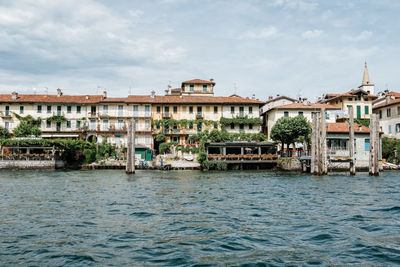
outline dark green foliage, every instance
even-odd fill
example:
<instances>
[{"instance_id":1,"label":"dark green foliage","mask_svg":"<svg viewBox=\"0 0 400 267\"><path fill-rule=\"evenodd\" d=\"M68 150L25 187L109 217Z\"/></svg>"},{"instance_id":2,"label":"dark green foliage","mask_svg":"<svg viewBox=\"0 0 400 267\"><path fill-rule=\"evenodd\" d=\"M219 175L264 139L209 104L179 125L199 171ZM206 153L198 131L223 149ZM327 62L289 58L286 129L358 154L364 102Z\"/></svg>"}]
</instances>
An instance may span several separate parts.
<instances>
[{"instance_id":1,"label":"dark green foliage","mask_svg":"<svg viewBox=\"0 0 400 267\"><path fill-rule=\"evenodd\" d=\"M383 137L382 140L382 158L386 159L389 162L394 163L396 159L398 164L400 161L400 140L390 138L386 137ZM395 156L395 151L397 151L397 159Z\"/></svg>"},{"instance_id":2,"label":"dark green foliage","mask_svg":"<svg viewBox=\"0 0 400 267\"><path fill-rule=\"evenodd\" d=\"M223 118L223 116L220 120L220 124L224 126L226 126L232 124L232 123L237 124L262 124L262 120L259 118L248 118L247 116L245 117L227 118Z\"/></svg>"},{"instance_id":3,"label":"dark green foliage","mask_svg":"<svg viewBox=\"0 0 400 267\"><path fill-rule=\"evenodd\" d=\"M354 122L361 125L366 126L364 127L369 127L370 123L370 120L368 119L354 119Z\"/></svg>"},{"instance_id":4,"label":"dark green foliage","mask_svg":"<svg viewBox=\"0 0 400 267\"><path fill-rule=\"evenodd\" d=\"M96 150L94 149L85 149L84 151L83 149L84 163L88 164L94 162L96 159Z\"/></svg>"},{"instance_id":5,"label":"dark green foliage","mask_svg":"<svg viewBox=\"0 0 400 267\"><path fill-rule=\"evenodd\" d=\"M156 142L165 142L166 138L165 134L161 133L159 133L157 134L155 140L156 138Z\"/></svg>"},{"instance_id":6,"label":"dark green foliage","mask_svg":"<svg viewBox=\"0 0 400 267\"><path fill-rule=\"evenodd\" d=\"M1 139L5 139L10 138L10 134L8 130L8 129L5 128L0 126L0 137Z\"/></svg>"},{"instance_id":7,"label":"dark green foliage","mask_svg":"<svg viewBox=\"0 0 400 267\"><path fill-rule=\"evenodd\" d=\"M64 116L60 115L56 115L52 116L46 119L49 121L53 122L57 122L61 123L67 121L67 120Z\"/></svg>"},{"instance_id":8,"label":"dark green foliage","mask_svg":"<svg viewBox=\"0 0 400 267\"><path fill-rule=\"evenodd\" d=\"M283 117L279 119L271 129L271 139L275 141L281 142L283 147L284 143L288 145L300 141L309 140L309 136L311 132L310 125L304 116L298 116L296 117Z\"/></svg>"},{"instance_id":9,"label":"dark green foliage","mask_svg":"<svg viewBox=\"0 0 400 267\"><path fill-rule=\"evenodd\" d=\"M199 124L207 125L211 125L216 121L210 120L199 119L193 120L188 120L184 119L180 120L170 119L162 119L160 120L153 120L153 126L159 125L162 127L172 128L172 127L176 126L184 129L188 129L190 123L198 125Z\"/></svg>"},{"instance_id":10,"label":"dark green foliage","mask_svg":"<svg viewBox=\"0 0 400 267\"><path fill-rule=\"evenodd\" d=\"M14 136L19 137L39 136L41 133L40 126L41 120L40 118L36 119L29 115L25 116L21 116L13 112L14 116L21 122L19 124L13 131Z\"/></svg>"},{"instance_id":11,"label":"dark green foliage","mask_svg":"<svg viewBox=\"0 0 400 267\"><path fill-rule=\"evenodd\" d=\"M170 148L172 144L173 143L169 143L166 142L162 143L159 145L159 154L171 153L170 152Z\"/></svg>"}]
</instances>

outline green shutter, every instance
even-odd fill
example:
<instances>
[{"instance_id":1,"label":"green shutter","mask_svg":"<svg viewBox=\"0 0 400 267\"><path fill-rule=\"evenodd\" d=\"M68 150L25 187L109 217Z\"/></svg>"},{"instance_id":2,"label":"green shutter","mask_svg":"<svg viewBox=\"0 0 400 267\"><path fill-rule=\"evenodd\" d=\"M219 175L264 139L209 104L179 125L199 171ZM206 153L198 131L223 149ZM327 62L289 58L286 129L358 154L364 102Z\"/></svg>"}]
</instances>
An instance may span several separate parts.
<instances>
[{"instance_id":1,"label":"green shutter","mask_svg":"<svg viewBox=\"0 0 400 267\"><path fill-rule=\"evenodd\" d=\"M369 106L365 106L365 115L369 115Z\"/></svg>"}]
</instances>

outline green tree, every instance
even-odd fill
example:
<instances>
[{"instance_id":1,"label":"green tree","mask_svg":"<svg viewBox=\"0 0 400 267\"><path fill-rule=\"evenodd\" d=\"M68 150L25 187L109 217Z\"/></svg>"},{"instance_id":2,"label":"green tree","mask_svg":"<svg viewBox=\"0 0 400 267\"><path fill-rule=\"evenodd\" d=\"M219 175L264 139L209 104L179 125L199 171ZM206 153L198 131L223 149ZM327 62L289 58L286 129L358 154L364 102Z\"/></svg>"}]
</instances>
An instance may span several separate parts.
<instances>
[{"instance_id":1,"label":"green tree","mask_svg":"<svg viewBox=\"0 0 400 267\"><path fill-rule=\"evenodd\" d=\"M8 130L8 129L5 128L0 126L0 137L1 139L5 139L10 138L10 134Z\"/></svg>"},{"instance_id":2,"label":"green tree","mask_svg":"<svg viewBox=\"0 0 400 267\"><path fill-rule=\"evenodd\" d=\"M41 135L41 131L37 125L32 124L28 122L23 121L13 130L14 136L19 137L40 136Z\"/></svg>"},{"instance_id":3,"label":"green tree","mask_svg":"<svg viewBox=\"0 0 400 267\"><path fill-rule=\"evenodd\" d=\"M311 129L310 125L306 118L302 116L298 116L293 118L292 117L293 136L294 140L293 144L296 142L306 142L308 145L310 139Z\"/></svg>"},{"instance_id":4,"label":"green tree","mask_svg":"<svg viewBox=\"0 0 400 267\"><path fill-rule=\"evenodd\" d=\"M293 119L289 117L283 117L279 119L278 119L274 126L272 127L271 132L271 139L275 141L281 142L282 146L283 149L286 143L288 149L289 145L293 142L294 131L293 133L292 121Z\"/></svg>"}]
</instances>

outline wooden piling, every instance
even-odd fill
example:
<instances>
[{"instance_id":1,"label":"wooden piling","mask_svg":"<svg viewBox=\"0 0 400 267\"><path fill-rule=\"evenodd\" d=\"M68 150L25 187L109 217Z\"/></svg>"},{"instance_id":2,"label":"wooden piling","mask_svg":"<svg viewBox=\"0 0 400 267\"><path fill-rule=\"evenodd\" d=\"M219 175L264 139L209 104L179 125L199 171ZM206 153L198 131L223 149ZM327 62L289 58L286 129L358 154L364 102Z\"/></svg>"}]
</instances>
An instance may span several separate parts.
<instances>
[{"instance_id":1,"label":"wooden piling","mask_svg":"<svg viewBox=\"0 0 400 267\"><path fill-rule=\"evenodd\" d=\"M380 151L379 145L380 147L379 140L379 122L377 118L377 114L371 114L370 123L370 151L369 170L369 174L374 176L378 176L379 174L379 149Z\"/></svg>"},{"instance_id":2,"label":"wooden piling","mask_svg":"<svg viewBox=\"0 0 400 267\"><path fill-rule=\"evenodd\" d=\"M351 106L348 107L349 119L349 146L350 166L350 175L355 175L356 173L356 169L355 164L356 166L355 148L355 144L354 125L354 114L353 107Z\"/></svg>"},{"instance_id":3,"label":"wooden piling","mask_svg":"<svg viewBox=\"0 0 400 267\"><path fill-rule=\"evenodd\" d=\"M312 132L311 161L311 173L315 175L320 175L320 121L319 114L315 112L313 113L312 114Z\"/></svg>"},{"instance_id":4,"label":"wooden piling","mask_svg":"<svg viewBox=\"0 0 400 267\"><path fill-rule=\"evenodd\" d=\"M128 174L134 174L135 172L135 129L136 127L134 119L132 119L128 122L128 126L127 145L127 153L126 172Z\"/></svg>"},{"instance_id":5,"label":"wooden piling","mask_svg":"<svg viewBox=\"0 0 400 267\"><path fill-rule=\"evenodd\" d=\"M321 111L321 136L320 140L321 150L321 174L324 175L328 174L328 170L327 153L327 149L326 130L326 113L325 108L322 108Z\"/></svg>"}]
</instances>

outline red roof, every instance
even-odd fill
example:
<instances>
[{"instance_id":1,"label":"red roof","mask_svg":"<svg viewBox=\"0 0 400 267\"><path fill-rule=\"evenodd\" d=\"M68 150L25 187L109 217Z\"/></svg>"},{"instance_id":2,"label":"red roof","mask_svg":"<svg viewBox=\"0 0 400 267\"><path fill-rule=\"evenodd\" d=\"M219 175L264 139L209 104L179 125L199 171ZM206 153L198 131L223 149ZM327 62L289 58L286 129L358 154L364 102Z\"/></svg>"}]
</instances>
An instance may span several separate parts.
<instances>
[{"instance_id":1,"label":"red roof","mask_svg":"<svg viewBox=\"0 0 400 267\"><path fill-rule=\"evenodd\" d=\"M323 108L332 110L336 110L340 109L340 108L327 104L322 104L316 103L318 104L311 103L307 103L307 104L296 102L297 103L293 103L279 106L272 107L271 110L274 109L319 109Z\"/></svg>"},{"instance_id":2,"label":"red roof","mask_svg":"<svg viewBox=\"0 0 400 267\"><path fill-rule=\"evenodd\" d=\"M327 133L349 133L349 123L327 123ZM370 133L370 129L369 128L356 123L354 123L355 134L356 133Z\"/></svg>"},{"instance_id":3,"label":"red roof","mask_svg":"<svg viewBox=\"0 0 400 267\"><path fill-rule=\"evenodd\" d=\"M103 102L112 103L122 103L126 102L127 98L128 97L118 98L107 98L109 97L105 98L102 101L101 99L102 104Z\"/></svg>"},{"instance_id":4,"label":"red roof","mask_svg":"<svg viewBox=\"0 0 400 267\"><path fill-rule=\"evenodd\" d=\"M182 84L215 84L215 82L213 81L204 80L200 79L193 79L191 80L190 80L182 82Z\"/></svg>"},{"instance_id":5,"label":"red roof","mask_svg":"<svg viewBox=\"0 0 400 267\"><path fill-rule=\"evenodd\" d=\"M384 103L378 105L373 107L374 110L377 109L384 107L389 106L400 103L400 98L396 99L390 99L389 103L384 102Z\"/></svg>"},{"instance_id":6,"label":"red roof","mask_svg":"<svg viewBox=\"0 0 400 267\"><path fill-rule=\"evenodd\" d=\"M188 96L166 95L160 96L156 95L154 98L150 96L138 95L129 95L126 103L143 103L166 104L225 104L257 104L261 105L265 103L255 99L245 98L238 96L223 97L219 96L213 97L215 96Z\"/></svg>"},{"instance_id":7,"label":"red roof","mask_svg":"<svg viewBox=\"0 0 400 267\"><path fill-rule=\"evenodd\" d=\"M370 94L361 89L356 89L358 90L353 89L343 94L327 94L326 97L328 97L319 101L324 102L330 102L334 100L336 100L343 97L354 97L357 93L361 92L365 95L362 97L367 98L375 99L378 98L377 96Z\"/></svg>"},{"instance_id":8,"label":"red roof","mask_svg":"<svg viewBox=\"0 0 400 267\"><path fill-rule=\"evenodd\" d=\"M0 102L17 103L38 103L42 102L47 103L97 103L103 100L103 95L60 95L62 96L55 95L23 94L18 94L18 97L16 99L12 99L12 94L0 94Z\"/></svg>"}]
</instances>

